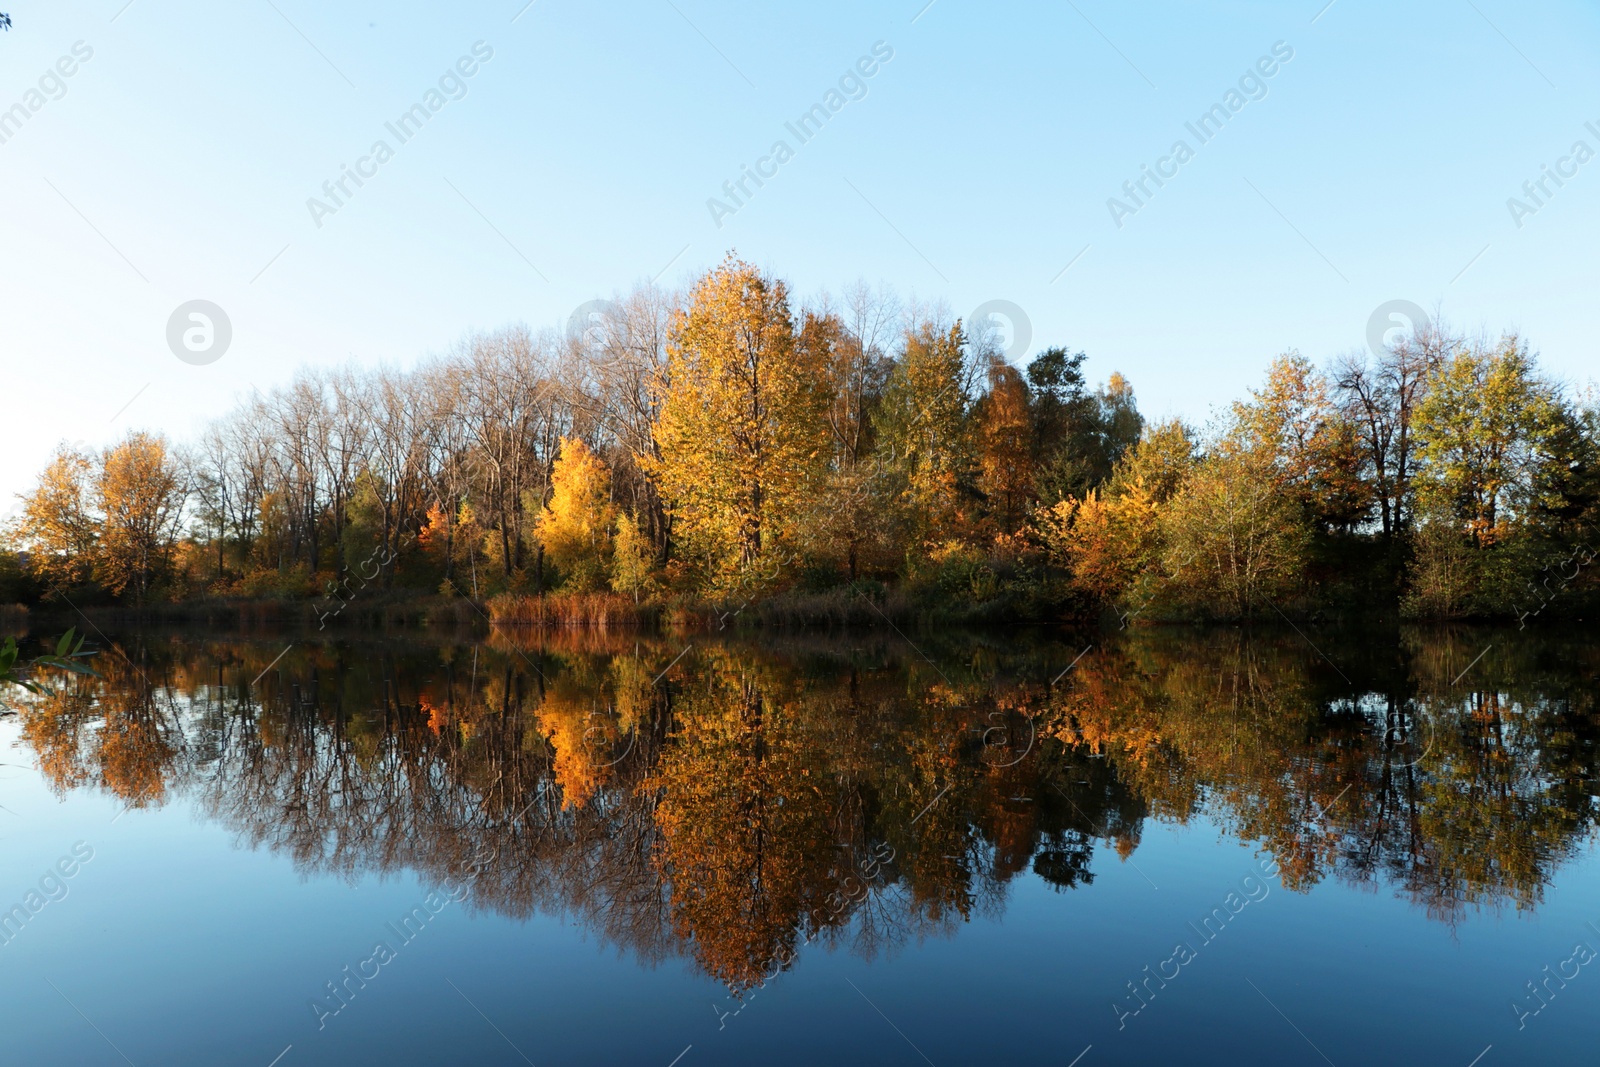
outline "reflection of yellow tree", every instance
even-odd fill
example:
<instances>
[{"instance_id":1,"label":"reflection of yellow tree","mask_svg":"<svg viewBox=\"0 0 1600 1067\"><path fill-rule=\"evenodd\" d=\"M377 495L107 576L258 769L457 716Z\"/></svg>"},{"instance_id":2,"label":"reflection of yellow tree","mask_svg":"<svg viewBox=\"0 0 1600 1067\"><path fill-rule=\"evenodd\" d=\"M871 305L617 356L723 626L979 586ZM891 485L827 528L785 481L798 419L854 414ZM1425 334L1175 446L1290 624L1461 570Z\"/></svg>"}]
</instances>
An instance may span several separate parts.
<instances>
[{"instance_id":1,"label":"reflection of yellow tree","mask_svg":"<svg viewBox=\"0 0 1600 1067\"><path fill-rule=\"evenodd\" d=\"M1594 829L1589 783L1594 777L1595 695L1587 686L1574 687L1571 666L1592 654L1588 648L1546 658L1544 641L1525 646L1461 632L1410 633L1405 644L1415 696L1388 700L1392 718L1409 734L1406 749L1371 772L1367 795L1351 818L1350 836L1363 846L1352 850L1351 876L1369 880L1384 870L1401 890L1433 917L1454 923L1469 906L1497 906L1508 901L1520 910L1536 906L1556 866L1577 853ZM1467 691L1459 683L1469 673L1476 683ZM1547 673L1546 662L1565 668Z\"/></svg>"},{"instance_id":2,"label":"reflection of yellow tree","mask_svg":"<svg viewBox=\"0 0 1600 1067\"><path fill-rule=\"evenodd\" d=\"M563 807L581 807L589 801L604 781L606 768L603 758L597 758L595 742L612 736L609 710L598 704L599 695L592 690L580 689L561 678L547 691L537 713L540 728L547 736L553 749L553 775L562 792Z\"/></svg>"},{"instance_id":3,"label":"reflection of yellow tree","mask_svg":"<svg viewBox=\"0 0 1600 1067\"><path fill-rule=\"evenodd\" d=\"M159 688L120 654L99 657L100 678L75 678L65 687L30 704L23 719L23 734L39 755L41 770L59 792L94 780L125 804L140 806L160 802L166 797L168 776L175 772L178 752L183 742L181 727L169 710L170 692Z\"/></svg>"},{"instance_id":4,"label":"reflection of yellow tree","mask_svg":"<svg viewBox=\"0 0 1600 1067\"><path fill-rule=\"evenodd\" d=\"M681 935L694 940L698 957L708 972L737 990L750 987L795 951L799 917L819 911L827 890L823 875L834 848L820 759L808 739L791 695L796 687L763 668L717 651L703 654L703 675L677 694L674 710L677 727L673 744L644 788L661 791L655 817L664 840L657 860L670 877L673 921Z\"/></svg>"},{"instance_id":5,"label":"reflection of yellow tree","mask_svg":"<svg viewBox=\"0 0 1600 1067\"><path fill-rule=\"evenodd\" d=\"M166 795L166 771L176 751L165 735L163 725L148 701L122 708L107 708L100 738L99 754L103 783L114 796L136 806L159 803Z\"/></svg>"},{"instance_id":6,"label":"reflection of yellow tree","mask_svg":"<svg viewBox=\"0 0 1600 1067\"><path fill-rule=\"evenodd\" d=\"M95 712L92 688L88 684L73 681L25 703L21 717L22 737L33 750L46 780L55 792L62 794L93 779L93 769L83 750L85 727L91 724Z\"/></svg>"},{"instance_id":7,"label":"reflection of yellow tree","mask_svg":"<svg viewBox=\"0 0 1600 1067\"><path fill-rule=\"evenodd\" d=\"M915 699L913 727L900 738L907 750L902 777L905 801L896 805L897 823L903 817L904 831L888 835L898 852L911 897L911 905L929 924L940 924L956 916L965 921L971 911L970 875L972 835L965 802L973 789L973 769L962 759L961 746L968 717L962 710L968 696L949 684L930 681Z\"/></svg>"},{"instance_id":8,"label":"reflection of yellow tree","mask_svg":"<svg viewBox=\"0 0 1600 1067\"><path fill-rule=\"evenodd\" d=\"M632 752L640 724L650 712L657 668L638 652L610 657L570 657L567 668L550 678L536 713L540 729L553 749L552 766L556 783L561 787L563 807L581 807L614 778L616 766Z\"/></svg>"}]
</instances>

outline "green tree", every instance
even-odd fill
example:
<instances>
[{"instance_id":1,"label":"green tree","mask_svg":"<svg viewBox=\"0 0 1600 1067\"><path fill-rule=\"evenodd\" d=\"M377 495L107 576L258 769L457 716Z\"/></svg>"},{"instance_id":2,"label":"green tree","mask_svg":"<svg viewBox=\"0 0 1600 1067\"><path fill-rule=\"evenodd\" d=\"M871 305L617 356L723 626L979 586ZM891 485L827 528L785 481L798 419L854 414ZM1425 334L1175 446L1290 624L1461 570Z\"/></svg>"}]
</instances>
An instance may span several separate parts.
<instances>
[{"instance_id":1,"label":"green tree","mask_svg":"<svg viewBox=\"0 0 1600 1067\"><path fill-rule=\"evenodd\" d=\"M651 587L651 563L654 553L652 545L634 517L624 513L617 517L611 567L611 585L616 592L632 595L637 605Z\"/></svg>"},{"instance_id":2,"label":"green tree","mask_svg":"<svg viewBox=\"0 0 1600 1067\"><path fill-rule=\"evenodd\" d=\"M1026 370L1033 410L1035 452L1035 496L1046 505L1070 497L1080 497L1109 478L1118 459L1139 440L1143 425L1131 385L1119 373L1113 373L1103 387L1090 391L1082 367L1087 357L1083 352L1071 353L1067 348L1051 347L1035 357Z\"/></svg>"},{"instance_id":3,"label":"green tree","mask_svg":"<svg viewBox=\"0 0 1600 1067\"><path fill-rule=\"evenodd\" d=\"M1066 347L1051 347L1038 354L1025 369L1033 406L1035 453L1035 494L1045 505L1082 494L1096 483L1096 471L1089 444L1098 421L1095 400L1089 393L1082 366L1087 357L1084 352L1071 353Z\"/></svg>"},{"instance_id":4,"label":"green tree","mask_svg":"<svg viewBox=\"0 0 1600 1067\"><path fill-rule=\"evenodd\" d=\"M1419 489L1422 505L1452 514L1482 547L1507 536L1512 522L1540 505L1538 496L1560 427L1561 411L1554 388L1540 378L1525 344L1511 334L1493 348L1474 345L1438 365L1418 413L1417 438L1422 466Z\"/></svg>"},{"instance_id":5,"label":"green tree","mask_svg":"<svg viewBox=\"0 0 1600 1067\"><path fill-rule=\"evenodd\" d=\"M1098 442L1106 476L1129 450L1138 443L1144 428L1144 418L1138 410L1133 387L1119 372L1113 372L1096 394L1098 409Z\"/></svg>"},{"instance_id":6,"label":"green tree","mask_svg":"<svg viewBox=\"0 0 1600 1067\"><path fill-rule=\"evenodd\" d=\"M1567 543L1586 542L1600 533L1600 408L1557 399L1558 409L1552 430L1545 442L1548 459L1533 473L1531 518L1550 538Z\"/></svg>"},{"instance_id":7,"label":"green tree","mask_svg":"<svg viewBox=\"0 0 1600 1067\"><path fill-rule=\"evenodd\" d=\"M964 532L974 504L978 461L972 414L973 373L967 359L965 334L959 321L946 329L926 320L908 329L901 357L889 379L875 422L881 467L889 474L892 496L890 503L899 523L903 544L917 545L959 536Z\"/></svg>"},{"instance_id":8,"label":"green tree","mask_svg":"<svg viewBox=\"0 0 1600 1067\"><path fill-rule=\"evenodd\" d=\"M1281 492L1277 472L1256 453L1224 447L1200 463L1160 517L1165 554L1166 592L1179 603L1208 614L1250 617L1271 601L1296 589L1305 564L1309 532L1302 510Z\"/></svg>"}]
</instances>

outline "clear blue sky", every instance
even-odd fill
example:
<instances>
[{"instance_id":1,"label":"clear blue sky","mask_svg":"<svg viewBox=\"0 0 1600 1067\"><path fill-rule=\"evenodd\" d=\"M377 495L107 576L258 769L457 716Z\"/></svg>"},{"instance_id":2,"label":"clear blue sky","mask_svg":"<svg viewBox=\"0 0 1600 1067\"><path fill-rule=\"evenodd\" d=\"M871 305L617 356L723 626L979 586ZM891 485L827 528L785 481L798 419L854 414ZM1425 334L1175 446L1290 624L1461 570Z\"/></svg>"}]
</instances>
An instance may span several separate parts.
<instances>
[{"instance_id":1,"label":"clear blue sky","mask_svg":"<svg viewBox=\"0 0 1600 1067\"><path fill-rule=\"evenodd\" d=\"M0 368L5 373L0 514L63 438L100 446L136 426L186 438L245 390L285 383L300 364L411 362L475 329L561 323L576 305L657 275L677 283L734 249L809 292L864 277L966 313L991 298L1015 301L1031 318L1034 342L1085 348L1097 379L1116 368L1131 378L1146 412L1200 418L1255 383L1270 357L1292 345L1318 361L1362 343L1371 310L1396 297L1443 308L1461 326L1522 329L1552 370L1578 383L1594 373L1600 158L1586 163L1517 227L1505 202L1584 139L1599 152L1600 9L1593 3L1494 0L1175 3L976 4L966 0L758 5L702 0L317 5L301 0L0 1L14 27L0 36L0 110L42 102L0 146ZM207 367L179 362L164 340L171 311L197 297L226 308L235 331L230 351ZM406 144L385 129L480 40L494 52ZM807 144L785 130L881 40L894 52ZM1206 144L1186 129L1281 40L1294 52ZM783 138L794 153L719 229L706 201ZM334 213L314 222L306 202L383 138L395 153ZM1118 228L1106 202L1184 139L1194 154ZM58 83L46 74L81 41L94 54Z\"/></svg>"}]
</instances>

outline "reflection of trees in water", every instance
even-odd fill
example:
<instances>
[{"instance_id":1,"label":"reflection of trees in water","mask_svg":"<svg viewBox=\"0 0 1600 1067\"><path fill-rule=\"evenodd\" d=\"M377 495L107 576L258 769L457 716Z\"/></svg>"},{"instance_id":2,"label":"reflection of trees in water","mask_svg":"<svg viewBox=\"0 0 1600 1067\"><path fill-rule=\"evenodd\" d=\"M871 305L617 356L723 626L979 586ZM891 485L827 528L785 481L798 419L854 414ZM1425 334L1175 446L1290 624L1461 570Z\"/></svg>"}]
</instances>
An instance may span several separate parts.
<instances>
[{"instance_id":1,"label":"reflection of trees in water","mask_svg":"<svg viewBox=\"0 0 1600 1067\"><path fill-rule=\"evenodd\" d=\"M1203 810L1246 840L1260 842L1280 863L1285 884L1308 888L1330 874L1357 884L1389 883L1435 918L1455 923L1470 907L1536 906L1556 866L1586 846L1595 825L1595 718L1592 650L1503 635L1477 663L1490 638L1460 632L1412 633L1341 649L1325 643L1326 661L1299 636L1249 637L1237 631L1143 635L1081 666L1076 686L1058 706L1058 737L1103 752L1157 817L1183 820Z\"/></svg>"},{"instance_id":2,"label":"reflection of trees in water","mask_svg":"<svg viewBox=\"0 0 1600 1067\"><path fill-rule=\"evenodd\" d=\"M163 803L170 779L176 777L190 742L180 716L185 700L180 680L146 660L142 647L134 646L121 655L98 657L96 668L104 681L53 689L33 700L23 720L23 736L37 754L46 778L58 792L93 783L132 808Z\"/></svg>"},{"instance_id":3,"label":"reflection of trees in water","mask_svg":"<svg viewBox=\"0 0 1600 1067\"><path fill-rule=\"evenodd\" d=\"M438 882L483 851L496 857L475 880L468 905L522 918L538 909L568 912L609 942L653 964L684 953L736 991L763 980L811 940L872 956L1002 910L1011 880L1028 869L1062 891L1092 882L1095 842L1132 854L1147 816L1183 823L1201 814L1274 855L1289 886L1306 888L1331 875L1358 884L1390 884L1433 916L1454 923L1472 906L1535 906L1557 866L1586 844L1594 823L1595 737L1591 652L1503 638L1459 683L1453 680L1483 647L1462 634L1407 635L1351 648L1321 637L1325 661L1298 636L1219 631L1138 633L1096 650L1053 685L1046 682L1073 655L1052 644L920 641L939 667L899 643L795 639L778 646L700 645L585 639L521 648L502 636L481 647L295 646L258 681L282 646L144 639L98 659L104 679L83 678L26 706L22 732L58 791L96 785L128 805L160 805L172 791L190 797L250 844L290 855L300 872L355 877L412 870Z\"/></svg>"}]
</instances>

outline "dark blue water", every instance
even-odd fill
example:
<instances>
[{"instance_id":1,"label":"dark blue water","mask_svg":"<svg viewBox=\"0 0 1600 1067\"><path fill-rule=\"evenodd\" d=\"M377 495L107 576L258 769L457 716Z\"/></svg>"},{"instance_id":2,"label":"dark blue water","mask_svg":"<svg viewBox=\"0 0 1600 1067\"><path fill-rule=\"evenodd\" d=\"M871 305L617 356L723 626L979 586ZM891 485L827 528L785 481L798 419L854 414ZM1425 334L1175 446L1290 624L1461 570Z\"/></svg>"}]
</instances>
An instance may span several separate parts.
<instances>
[{"instance_id":1,"label":"dark blue water","mask_svg":"<svg viewBox=\"0 0 1600 1067\"><path fill-rule=\"evenodd\" d=\"M6 1062L34 1064L807 1064L1416 1063L1592 1063L1600 1028L1600 875L1593 849L1592 659L1527 637L1473 683L1443 684L1476 650L1471 637L1418 638L1337 668L1276 637L1254 645L1171 639L1090 654L1072 686L1046 683L1076 653L1071 643L849 642L782 649L697 647L654 680L682 644L651 648L297 647L263 679L251 678L288 642L129 638L117 669L0 721L0 907L6 907L0 968ZM1369 708L1397 692L1409 704L1406 745ZM561 762L561 739L597 749L587 777Z\"/></svg>"}]
</instances>

